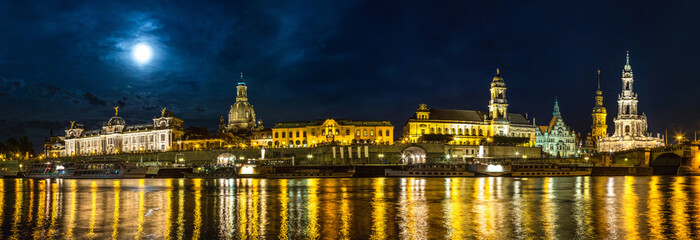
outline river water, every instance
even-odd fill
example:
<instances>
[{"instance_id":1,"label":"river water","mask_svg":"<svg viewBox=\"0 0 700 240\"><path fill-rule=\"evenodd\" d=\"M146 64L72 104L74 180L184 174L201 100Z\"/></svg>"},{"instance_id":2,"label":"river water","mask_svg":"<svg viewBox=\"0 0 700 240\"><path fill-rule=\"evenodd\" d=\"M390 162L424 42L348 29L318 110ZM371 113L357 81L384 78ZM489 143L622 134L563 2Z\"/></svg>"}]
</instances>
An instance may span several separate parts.
<instances>
[{"instance_id":1,"label":"river water","mask_svg":"<svg viewBox=\"0 0 700 240\"><path fill-rule=\"evenodd\" d=\"M10 179L0 180L0 239L52 238L57 239L250 239L254 238L277 239L515 239L634 239L667 238L685 239L700 236L700 177L651 176L645 177L472 178L377 178L274 180L270 179L132 179L110 180L54 180Z\"/></svg>"}]
</instances>

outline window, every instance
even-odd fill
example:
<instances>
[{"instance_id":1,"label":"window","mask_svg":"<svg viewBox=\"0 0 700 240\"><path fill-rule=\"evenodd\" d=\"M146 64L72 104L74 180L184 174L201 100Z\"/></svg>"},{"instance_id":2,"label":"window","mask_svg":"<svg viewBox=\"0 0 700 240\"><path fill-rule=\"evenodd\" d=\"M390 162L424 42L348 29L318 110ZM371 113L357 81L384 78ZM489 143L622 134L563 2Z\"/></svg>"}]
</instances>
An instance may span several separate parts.
<instances>
[{"instance_id":1,"label":"window","mask_svg":"<svg viewBox=\"0 0 700 240\"><path fill-rule=\"evenodd\" d=\"M367 130L363 130L363 136L367 136Z\"/></svg>"},{"instance_id":2,"label":"window","mask_svg":"<svg viewBox=\"0 0 700 240\"><path fill-rule=\"evenodd\" d=\"M374 136L374 130L370 130L370 136Z\"/></svg>"},{"instance_id":3,"label":"window","mask_svg":"<svg viewBox=\"0 0 700 240\"><path fill-rule=\"evenodd\" d=\"M165 134L161 134L160 136L160 140L163 141L165 141Z\"/></svg>"},{"instance_id":4,"label":"window","mask_svg":"<svg viewBox=\"0 0 700 240\"><path fill-rule=\"evenodd\" d=\"M350 135L350 130L348 129L346 129L346 135Z\"/></svg>"},{"instance_id":5,"label":"window","mask_svg":"<svg viewBox=\"0 0 700 240\"><path fill-rule=\"evenodd\" d=\"M430 134L434 134L435 133L435 129L434 128L430 128Z\"/></svg>"},{"instance_id":6,"label":"window","mask_svg":"<svg viewBox=\"0 0 700 240\"><path fill-rule=\"evenodd\" d=\"M279 134L277 131L275 134L275 138L279 138ZM279 144L274 144L277 145Z\"/></svg>"},{"instance_id":7,"label":"window","mask_svg":"<svg viewBox=\"0 0 700 240\"><path fill-rule=\"evenodd\" d=\"M360 135L360 130L356 130L356 136L359 137Z\"/></svg>"},{"instance_id":8,"label":"window","mask_svg":"<svg viewBox=\"0 0 700 240\"><path fill-rule=\"evenodd\" d=\"M300 137L300 132L298 131L297 130L296 135L297 138ZM297 145L298 145L298 144L297 143Z\"/></svg>"},{"instance_id":9,"label":"window","mask_svg":"<svg viewBox=\"0 0 700 240\"><path fill-rule=\"evenodd\" d=\"M293 137L293 132L290 131L288 135L290 139L291 138Z\"/></svg>"},{"instance_id":10,"label":"window","mask_svg":"<svg viewBox=\"0 0 700 240\"><path fill-rule=\"evenodd\" d=\"M339 129L336 129L335 131L335 135L340 135Z\"/></svg>"},{"instance_id":11,"label":"window","mask_svg":"<svg viewBox=\"0 0 700 240\"><path fill-rule=\"evenodd\" d=\"M305 131L303 131L303 137L307 137L307 132Z\"/></svg>"},{"instance_id":12,"label":"window","mask_svg":"<svg viewBox=\"0 0 700 240\"><path fill-rule=\"evenodd\" d=\"M282 132L282 138L286 138L285 137L286 132Z\"/></svg>"},{"instance_id":13,"label":"window","mask_svg":"<svg viewBox=\"0 0 700 240\"><path fill-rule=\"evenodd\" d=\"M385 136L389 137L391 135L390 130L386 130L385 133L386 133Z\"/></svg>"},{"instance_id":14,"label":"window","mask_svg":"<svg viewBox=\"0 0 700 240\"><path fill-rule=\"evenodd\" d=\"M382 136L382 131L380 130L377 131L378 136L382 137L380 136Z\"/></svg>"}]
</instances>

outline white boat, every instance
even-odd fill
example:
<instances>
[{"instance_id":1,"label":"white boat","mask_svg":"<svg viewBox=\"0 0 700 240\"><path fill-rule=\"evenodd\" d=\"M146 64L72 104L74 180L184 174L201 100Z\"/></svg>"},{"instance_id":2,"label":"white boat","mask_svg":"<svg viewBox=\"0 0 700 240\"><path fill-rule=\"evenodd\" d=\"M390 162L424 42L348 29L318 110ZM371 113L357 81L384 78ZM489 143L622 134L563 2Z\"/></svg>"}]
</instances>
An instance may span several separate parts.
<instances>
[{"instance_id":1,"label":"white boat","mask_svg":"<svg viewBox=\"0 0 700 240\"><path fill-rule=\"evenodd\" d=\"M58 163L47 162L43 163L39 163L31 164L28 171L24 173L27 178L84 178L88 179L103 178L145 178L149 168L147 167L141 167L134 163L112 162L95 162L73 163Z\"/></svg>"},{"instance_id":2,"label":"white boat","mask_svg":"<svg viewBox=\"0 0 700 240\"><path fill-rule=\"evenodd\" d=\"M587 176L591 174L591 168L585 168L573 166L569 166L554 164L514 164L510 166L512 170L511 176L516 177L546 177L569 176Z\"/></svg>"},{"instance_id":3,"label":"white boat","mask_svg":"<svg viewBox=\"0 0 700 240\"><path fill-rule=\"evenodd\" d=\"M350 178L354 176L355 172L354 168L330 167L267 167L265 177L268 178L278 179L282 178L286 179L287 178Z\"/></svg>"},{"instance_id":4,"label":"white boat","mask_svg":"<svg viewBox=\"0 0 700 240\"><path fill-rule=\"evenodd\" d=\"M476 164L469 164L469 171L474 173L478 176L490 176L494 177L501 176L509 176L511 173L511 169L510 165L502 165L494 163L484 164L486 163L480 163Z\"/></svg>"},{"instance_id":5,"label":"white boat","mask_svg":"<svg viewBox=\"0 0 700 240\"><path fill-rule=\"evenodd\" d=\"M393 169L385 169L385 176L388 177L469 177L474 176L474 173L467 171L466 166L462 165L455 165L433 164L420 164L418 165L412 165L406 166L401 169L397 170Z\"/></svg>"}]
</instances>

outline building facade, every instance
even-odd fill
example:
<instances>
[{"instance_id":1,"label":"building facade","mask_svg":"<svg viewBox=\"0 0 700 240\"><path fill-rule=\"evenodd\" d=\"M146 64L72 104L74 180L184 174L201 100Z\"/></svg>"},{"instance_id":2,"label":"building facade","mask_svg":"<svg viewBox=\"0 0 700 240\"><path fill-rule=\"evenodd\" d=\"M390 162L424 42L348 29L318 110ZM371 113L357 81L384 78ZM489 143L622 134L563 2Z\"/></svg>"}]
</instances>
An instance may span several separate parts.
<instances>
[{"instance_id":1,"label":"building facade","mask_svg":"<svg viewBox=\"0 0 700 240\"><path fill-rule=\"evenodd\" d=\"M64 156L79 156L142 152L167 151L173 150L174 144L183 135L182 126L183 121L174 117L172 112L166 111L164 108L160 117L153 118L153 124L126 125L125 121L118 115L118 108L117 106L115 114L108 122L104 123L101 129L91 130L87 130L83 125L72 122L70 128L64 131L66 134L64 138L65 146L65 152Z\"/></svg>"},{"instance_id":2,"label":"building facade","mask_svg":"<svg viewBox=\"0 0 700 240\"><path fill-rule=\"evenodd\" d=\"M629 53L627 53L627 60L622 73L622 91L618 97L618 114L614 121L614 135L600 139L598 143L598 152L614 152L637 148L647 148L663 146L663 140L658 133L657 137L653 137L647 130L647 119L644 113L640 115L637 110L638 104L638 99L637 95L633 90L633 82L634 84L633 74L629 60Z\"/></svg>"},{"instance_id":3,"label":"building facade","mask_svg":"<svg viewBox=\"0 0 700 240\"><path fill-rule=\"evenodd\" d=\"M403 130L404 141L414 143L419 142L422 137L428 134L452 135L453 139L449 144L462 145L483 145L497 137L505 137L522 138L526 140L518 145L534 147L536 140L535 136L536 126L529 121L526 116L520 114L508 112L508 104L506 96L506 85L498 70L492 81L490 91L489 111L438 109L431 109L425 104L420 104L414 115L409 118Z\"/></svg>"},{"instance_id":4,"label":"building facade","mask_svg":"<svg viewBox=\"0 0 700 240\"><path fill-rule=\"evenodd\" d=\"M365 144L384 144L389 145L393 144L393 136L394 126L388 121L368 121L324 119L305 122L281 122L276 124L272 129L272 137L273 147L313 147L319 145L335 144L340 145Z\"/></svg>"},{"instance_id":5,"label":"building facade","mask_svg":"<svg viewBox=\"0 0 700 240\"><path fill-rule=\"evenodd\" d=\"M259 129L258 122L256 121L256 117L253 105L248 102L247 93L247 86L243 79L243 75L241 72L241 77L236 87L237 91L236 101L230 108L228 116L228 123L225 128L225 131L233 133L248 134L253 131Z\"/></svg>"},{"instance_id":6,"label":"building facade","mask_svg":"<svg viewBox=\"0 0 700 240\"><path fill-rule=\"evenodd\" d=\"M560 110L558 105L558 101L555 102L552 118L547 126L538 126L536 133L536 146L542 147L542 151L552 156L561 157L574 157L578 155L578 150L575 131L571 130L564 122L561 116Z\"/></svg>"}]
</instances>

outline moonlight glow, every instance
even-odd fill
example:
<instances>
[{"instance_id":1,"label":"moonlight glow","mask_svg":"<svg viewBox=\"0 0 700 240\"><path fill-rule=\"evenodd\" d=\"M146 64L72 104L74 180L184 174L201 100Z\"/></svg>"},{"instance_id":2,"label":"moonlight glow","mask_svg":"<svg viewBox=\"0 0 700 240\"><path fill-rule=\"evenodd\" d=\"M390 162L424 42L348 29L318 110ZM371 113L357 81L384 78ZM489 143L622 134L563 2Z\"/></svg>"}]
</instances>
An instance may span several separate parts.
<instances>
[{"instance_id":1,"label":"moonlight glow","mask_svg":"<svg viewBox=\"0 0 700 240\"><path fill-rule=\"evenodd\" d=\"M150 46L146 44L142 43L139 43L132 48L132 56L136 62L140 64L144 64L150 61L152 57L152 50Z\"/></svg>"}]
</instances>

